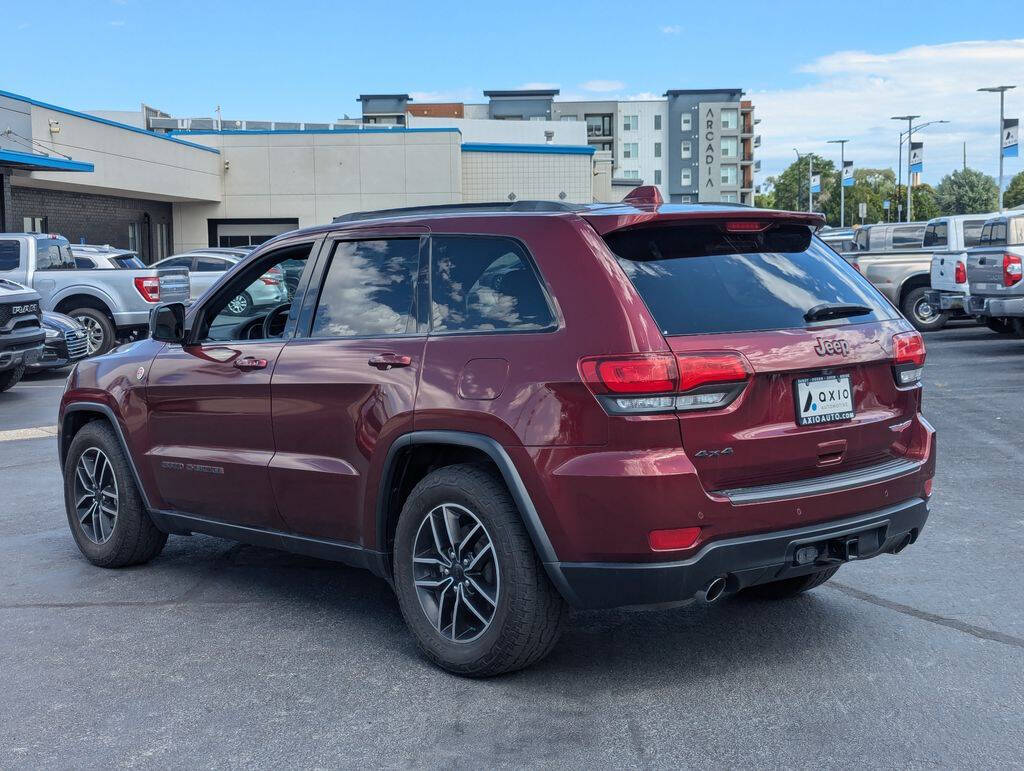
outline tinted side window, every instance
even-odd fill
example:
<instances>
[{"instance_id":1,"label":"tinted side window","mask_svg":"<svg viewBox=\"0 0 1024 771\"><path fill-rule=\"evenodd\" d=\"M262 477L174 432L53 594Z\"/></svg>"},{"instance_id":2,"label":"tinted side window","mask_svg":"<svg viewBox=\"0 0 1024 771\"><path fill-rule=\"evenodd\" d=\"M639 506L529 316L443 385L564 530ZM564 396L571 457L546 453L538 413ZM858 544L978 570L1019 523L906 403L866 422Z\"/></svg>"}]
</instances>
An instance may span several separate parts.
<instances>
[{"instance_id":1,"label":"tinted side window","mask_svg":"<svg viewBox=\"0 0 1024 771\"><path fill-rule=\"evenodd\" d=\"M867 251L869 248L869 230L865 228L861 228L856 233L854 239L855 249L859 251Z\"/></svg>"},{"instance_id":2,"label":"tinted side window","mask_svg":"<svg viewBox=\"0 0 1024 771\"><path fill-rule=\"evenodd\" d=\"M414 333L416 329L414 302L419 260L419 240L415 238L337 242L323 283L311 331L311 337L381 336Z\"/></svg>"},{"instance_id":3,"label":"tinted side window","mask_svg":"<svg viewBox=\"0 0 1024 771\"><path fill-rule=\"evenodd\" d=\"M178 257L176 258L170 258L161 262L158 267L161 268L185 268L191 270L192 268L192 257Z\"/></svg>"},{"instance_id":4,"label":"tinted side window","mask_svg":"<svg viewBox=\"0 0 1024 771\"><path fill-rule=\"evenodd\" d=\"M96 268L96 264L91 258L81 257L75 257L75 261L77 269L92 269Z\"/></svg>"},{"instance_id":5,"label":"tinted side window","mask_svg":"<svg viewBox=\"0 0 1024 771\"><path fill-rule=\"evenodd\" d=\"M0 240L0 271L9 271L18 269L20 264L20 246L18 241L14 240Z\"/></svg>"},{"instance_id":6,"label":"tinted side window","mask_svg":"<svg viewBox=\"0 0 1024 771\"><path fill-rule=\"evenodd\" d=\"M964 244L965 248L979 245L981 237L984 220L975 220L973 221L966 221L963 223L964 237Z\"/></svg>"},{"instance_id":7,"label":"tinted side window","mask_svg":"<svg viewBox=\"0 0 1024 771\"><path fill-rule=\"evenodd\" d=\"M221 259L208 257L196 257L195 271L200 272L222 272L226 270L229 264L226 261Z\"/></svg>"},{"instance_id":8,"label":"tinted side window","mask_svg":"<svg viewBox=\"0 0 1024 771\"><path fill-rule=\"evenodd\" d=\"M506 331L542 330L553 326L555 321L544 291L528 256L518 243L508 238L477 236L439 236L432 239L431 264L431 312L433 332Z\"/></svg>"},{"instance_id":9,"label":"tinted side window","mask_svg":"<svg viewBox=\"0 0 1024 771\"><path fill-rule=\"evenodd\" d=\"M922 246L924 231L923 226L913 226L911 227L898 227L893 229L892 240L892 245L894 249L901 248L912 248Z\"/></svg>"},{"instance_id":10,"label":"tinted side window","mask_svg":"<svg viewBox=\"0 0 1024 771\"><path fill-rule=\"evenodd\" d=\"M924 247L946 246L948 241L948 229L947 222L943 221L927 225L924 232L923 243ZM895 241L895 233L894 235L894 243Z\"/></svg>"}]
</instances>

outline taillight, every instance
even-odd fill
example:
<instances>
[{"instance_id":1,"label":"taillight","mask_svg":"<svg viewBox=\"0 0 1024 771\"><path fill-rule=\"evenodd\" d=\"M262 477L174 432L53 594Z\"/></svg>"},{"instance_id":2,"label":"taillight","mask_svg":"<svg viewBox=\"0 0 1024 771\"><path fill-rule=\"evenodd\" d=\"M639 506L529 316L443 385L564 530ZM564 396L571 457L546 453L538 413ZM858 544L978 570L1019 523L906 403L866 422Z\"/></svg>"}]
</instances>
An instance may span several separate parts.
<instances>
[{"instance_id":1,"label":"taillight","mask_svg":"<svg viewBox=\"0 0 1024 771\"><path fill-rule=\"evenodd\" d=\"M893 336L893 369L898 384L902 386L914 384L921 380L923 366L925 362L926 352L923 338L918 331L899 333Z\"/></svg>"},{"instance_id":2,"label":"taillight","mask_svg":"<svg viewBox=\"0 0 1024 771\"><path fill-rule=\"evenodd\" d=\"M1013 286L1021 280L1022 276L1022 262L1020 257L1010 254L1003 254L1003 285L1007 287Z\"/></svg>"},{"instance_id":3,"label":"taillight","mask_svg":"<svg viewBox=\"0 0 1024 771\"><path fill-rule=\"evenodd\" d=\"M278 285L282 282L284 275L282 271L279 267L275 266L261 276L260 280L265 284L269 286Z\"/></svg>"},{"instance_id":4,"label":"taillight","mask_svg":"<svg viewBox=\"0 0 1024 771\"><path fill-rule=\"evenodd\" d=\"M966 267L963 261L957 260L955 267L955 283L960 284L966 283L967 281Z\"/></svg>"},{"instance_id":5,"label":"taillight","mask_svg":"<svg viewBox=\"0 0 1024 771\"><path fill-rule=\"evenodd\" d=\"M738 353L711 352L680 355L656 354L592 357L581 359L579 369L584 381L609 412L616 414L663 412L682 410L710 409L725 406L735 399L742 390L750 374L750 368Z\"/></svg>"},{"instance_id":6,"label":"taillight","mask_svg":"<svg viewBox=\"0 0 1024 771\"><path fill-rule=\"evenodd\" d=\"M862 273L861 268L858 261L855 258L854 260L850 260L850 264L858 273Z\"/></svg>"},{"instance_id":7,"label":"taillight","mask_svg":"<svg viewBox=\"0 0 1024 771\"><path fill-rule=\"evenodd\" d=\"M160 294L159 279L155 277L135 277L134 284L137 290L147 302L155 303L159 302Z\"/></svg>"}]
</instances>

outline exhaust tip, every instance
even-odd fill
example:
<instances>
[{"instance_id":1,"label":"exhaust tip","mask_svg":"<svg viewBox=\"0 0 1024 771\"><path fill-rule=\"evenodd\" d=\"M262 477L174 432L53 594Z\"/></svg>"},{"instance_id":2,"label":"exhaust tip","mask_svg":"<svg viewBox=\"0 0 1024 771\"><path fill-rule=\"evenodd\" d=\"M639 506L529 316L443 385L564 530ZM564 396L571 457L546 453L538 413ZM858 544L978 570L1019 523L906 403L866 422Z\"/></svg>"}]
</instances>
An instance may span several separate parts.
<instances>
[{"instance_id":1,"label":"exhaust tip","mask_svg":"<svg viewBox=\"0 0 1024 771\"><path fill-rule=\"evenodd\" d=\"M903 551L906 547L910 545L913 539L912 534L908 533L894 546L889 551L890 554L896 555Z\"/></svg>"},{"instance_id":2,"label":"exhaust tip","mask_svg":"<svg viewBox=\"0 0 1024 771\"><path fill-rule=\"evenodd\" d=\"M711 580L704 589L702 593L702 598L705 603L711 604L719 600L723 595L727 586L726 578L720 576Z\"/></svg>"}]
</instances>

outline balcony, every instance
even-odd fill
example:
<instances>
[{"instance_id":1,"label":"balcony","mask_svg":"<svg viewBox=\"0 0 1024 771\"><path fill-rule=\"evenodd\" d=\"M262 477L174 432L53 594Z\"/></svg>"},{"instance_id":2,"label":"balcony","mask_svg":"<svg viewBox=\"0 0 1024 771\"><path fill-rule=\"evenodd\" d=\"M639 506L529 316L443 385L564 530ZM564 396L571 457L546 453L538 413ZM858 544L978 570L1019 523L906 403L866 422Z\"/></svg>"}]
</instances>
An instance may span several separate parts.
<instances>
[{"instance_id":1,"label":"balcony","mask_svg":"<svg viewBox=\"0 0 1024 771\"><path fill-rule=\"evenodd\" d=\"M753 139L753 145L756 149L757 148L761 146L761 135L755 135Z\"/></svg>"}]
</instances>

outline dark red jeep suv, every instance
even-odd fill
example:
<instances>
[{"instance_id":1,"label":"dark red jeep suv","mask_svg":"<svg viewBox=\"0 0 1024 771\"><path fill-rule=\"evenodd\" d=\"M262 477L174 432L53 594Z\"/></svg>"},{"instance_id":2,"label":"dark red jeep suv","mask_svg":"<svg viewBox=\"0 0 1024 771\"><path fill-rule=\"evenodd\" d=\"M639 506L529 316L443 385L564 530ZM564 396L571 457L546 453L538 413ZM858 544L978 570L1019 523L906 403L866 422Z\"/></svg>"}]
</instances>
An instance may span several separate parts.
<instances>
[{"instance_id":1,"label":"dark red jeep suv","mask_svg":"<svg viewBox=\"0 0 1024 771\"><path fill-rule=\"evenodd\" d=\"M189 308L171 304L154 310L149 338L79 364L68 381L58 417L67 514L76 542L89 561L109 568L141 563L158 555L169 534L206 533L367 567L392 584L406 620L427 658L452 671L480 677L525 667L553 648L570 607L596 608L717 598L741 591L772 598L794 595L823 583L844 563L899 551L917 539L925 523L934 468L935 433L920 413L924 341L891 304L815 235L820 216L734 206L664 205L652 189L641 189L621 203L583 206L537 202L426 207L346 215L330 225L287 233L259 247ZM278 281L293 275L284 303L237 312L232 300L255 283Z\"/></svg>"}]
</instances>

